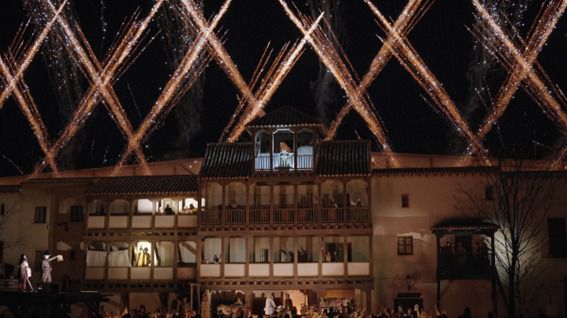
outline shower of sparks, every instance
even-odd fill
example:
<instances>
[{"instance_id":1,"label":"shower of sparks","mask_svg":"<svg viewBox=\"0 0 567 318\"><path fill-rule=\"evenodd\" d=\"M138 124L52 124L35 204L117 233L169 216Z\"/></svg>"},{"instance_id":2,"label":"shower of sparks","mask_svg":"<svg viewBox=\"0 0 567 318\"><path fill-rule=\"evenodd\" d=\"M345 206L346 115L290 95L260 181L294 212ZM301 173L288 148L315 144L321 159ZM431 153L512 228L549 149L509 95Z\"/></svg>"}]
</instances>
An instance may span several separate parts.
<instances>
[{"instance_id":1,"label":"shower of sparks","mask_svg":"<svg viewBox=\"0 0 567 318\"><path fill-rule=\"evenodd\" d=\"M468 124L460 114L457 107L451 99L439 81L428 68L423 60L418 54L406 37L400 34L388 21L377 8L368 0L364 0L378 19L386 34L393 35L395 41L391 47L385 40L385 45L390 47L395 56L403 66L430 97L439 110L452 124L456 126L457 132L466 138L476 152L481 158L485 164L490 165L491 163L487 156L487 152L482 144L470 128Z\"/></svg>"},{"instance_id":2,"label":"shower of sparks","mask_svg":"<svg viewBox=\"0 0 567 318\"><path fill-rule=\"evenodd\" d=\"M15 87L13 87L12 91L21 110L30 125L42 151L46 157L46 161L52 170L54 174L58 175L58 168L53 156L51 154L47 129L42 120L38 108L29 91L29 89L23 80L20 80ZM3 77L7 82L14 81L9 65L8 66L0 56L0 71Z\"/></svg>"},{"instance_id":3,"label":"shower of sparks","mask_svg":"<svg viewBox=\"0 0 567 318\"><path fill-rule=\"evenodd\" d=\"M175 104L175 103L191 86L200 75L209 62L209 58L203 59L201 57L202 52L206 45L214 35L214 30L222 17L226 12L232 0L226 0L223 5L210 24L206 25L207 24L198 12L198 8L190 1L185 1L186 5L186 9L191 16L199 15L202 19L203 24L199 26L200 30L196 37L197 40L190 46L180 63L177 69L171 77L149 113L136 131L132 139L130 139L118 163L113 170L113 174L116 175L126 162L136 145L139 145L144 138L146 138L152 127L155 127L159 117L164 117ZM195 65L195 61L202 62ZM219 42L220 46L220 40L215 37ZM183 81L186 84L182 85Z\"/></svg>"},{"instance_id":4,"label":"shower of sparks","mask_svg":"<svg viewBox=\"0 0 567 318\"><path fill-rule=\"evenodd\" d=\"M22 60L17 63L19 66L16 72L13 76L8 82L0 94L0 110L1 110L7 98L10 96L18 81L22 79L25 72L39 50L43 42L50 32L56 20L59 16L64 8L68 0L64 0L59 7L55 12L52 18L49 20L33 43L25 51L22 56ZM16 45L19 47L23 45L23 43Z\"/></svg>"},{"instance_id":5,"label":"shower of sparks","mask_svg":"<svg viewBox=\"0 0 567 318\"><path fill-rule=\"evenodd\" d=\"M357 89L359 94L364 94L393 56L393 54L390 48L395 42L395 38L390 34L386 40L387 44L382 46L372 61L368 71L360 83ZM427 11L433 2L433 0L427 1L424 5L421 0L410 0L394 24L393 28L398 31L401 35L406 36L420 19ZM328 129L325 139L330 140L334 138L338 128L346 116L352 109L352 104L349 100L340 110Z\"/></svg>"},{"instance_id":6,"label":"shower of sparks","mask_svg":"<svg viewBox=\"0 0 567 318\"><path fill-rule=\"evenodd\" d=\"M473 4L486 25L484 31L476 30L482 35L489 32L492 37L484 36L484 40L494 38L499 43L487 43L494 49L499 48L495 53L509 69L508 79L501 88L489 114L482 123L477 133L478 138L483 140L493 126L505 111L518 88L522 83L546 115L563 129L563 134L567 136L567 115L564 111L565 103L562 93L557 93L559 100L552 95L552 89L556 86L549 82L549 78L535 61L563 13L567 7L567 1L561 0L550 1L545 7L534 25L526 43L523 42L517 32L513 33L513 39L517 39L521 43L515 44L483 6L477 0L473 0ZM558 156L564 156L566 151L561 150ZM557 166L556 162L560 161L563 157L553 162L553 167ZM536 68L532 67L536 63Z\"/></svg>"},{"instance_id":7,"label":"shower of sparks","mask_svg":"<svg viewBox=\"0 0 567 318\"><path fill-rule=\"evenodd\" d=\"M113 89L110 84L114 81L117 73L139 43L140 39L163 2L163 0L158 0L154 5L145 19L138 23L132 23L128 28L103 67L102 67L85 39L81 37L88 53L87 53L66 21L60 18L57 20L71 45L79 61L91 79L92 83L89 89L82 99L71 118L74 118L67 125L53 146L50 155L55 157L76 133L90 115L100 99L99 92L104 99L110 113L129 142L133 139L132 127ZM135 149L137 158L145 172L149 172L144 155L139 144L136 144ZM46 165L42 162L37 165L33 174L41 172ZM52 9L51 3L47 1ZM79 36L83 34L78 32Z\"/></svg>"},{"instance_id":8,"label":"shower of sparks","mask_svg":"<svg viewBox=\"0 0 567 318\"><path fill-rule=\"evenodd\" d=\"M264 107L268 102L296 63L303 52L309 36L315 31L323 17L323 13L321 13L304 35L302 39L294 44L288 51L286 46L278 55L272 64L271 68L266 73L267 75L262 79L261 84L257 92L259 104L249 104L241 119L229 135L228 134L227 142L234 142L243 132L247 124L260 115ZM237 110L242 108L240 106Z\"/></svg>"},{"instance_id":9,"label":"shower of sparks","mask_svg":"<svg viewBox=\"0 0 567 318\"><path fill-rule=\"evenodd\" d=\"M307 41L319 57L321 61L333 75L348 97L354 108L360 115L367 124L370 130L375 136L381 145L382 149L394 166L398 166L397 160L394 156L381 122L373 111L370 100L363 95L359 93L353 74L356 72L348 67L349 63L344 55L338 52L335 43L320 29L316 29L313 35L308 35L306 25L312 25L312 19L299 13L296 15L288 6L284 0L279 1L289 18L306 37Z\"/></svg>"}]
</instances>

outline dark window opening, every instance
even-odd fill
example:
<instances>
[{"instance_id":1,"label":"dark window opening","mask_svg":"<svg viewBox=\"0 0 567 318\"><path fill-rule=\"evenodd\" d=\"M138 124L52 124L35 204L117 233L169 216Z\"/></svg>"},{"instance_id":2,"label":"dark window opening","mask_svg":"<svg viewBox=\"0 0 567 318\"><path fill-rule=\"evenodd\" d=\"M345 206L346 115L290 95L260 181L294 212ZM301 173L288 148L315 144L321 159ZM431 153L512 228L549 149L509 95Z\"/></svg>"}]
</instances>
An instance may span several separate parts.
<instances>
[{"instance_id":1,"label":"dark window opening","mask_svg":"<svg viewBox=\"0 0 567 318\"><path fill-rule=\"evenodd\" d=\"M550 257L555 258L567 258L567 244L566 227L566 223L565 218L548 218L549 252Z\"/></svg>"},{"instance_id":2,"label":"dark window opening","mask_svg":"<svg viewBox=\"0 0 567 318\"><path fill-rule=\"evenodd\" d=\"M34 219L34 223L40 224L45 223L46 223L47 208L44 206L37 206L39 207L35 207Z\"/></svg>"},{"instance_id":3,"label":"dark window opening","mask_svg":"<svg viewBox=\"0 0 567 318\"><path fill-rule=\"evenodd\" d=\"M84 211L83 206L77 205L73 206L71 206L70 215L70 221L73 222L82 222L84 219Z\"/></svg>"},{"instance_id":4,"label":"dark window opening","mask_svg":"<svg viewBox=\"0 0 567 318\"><path fill-rule=\"evenodd\" d=\"M402 208L409 208L409 194L407 193L405 193L401 195L401 204Z\"/></svg>"},{"instance_id":5,"label":"dark window opening","mask_svg":"<svg viewBox=\"0 0 567 318\"><path fill-rule=\"evenodd\" d=\"M489 201L493 201L494 199L494 187L491 185L487 185L485 188L485 200Z\"/></svg>"},{"instance_id":6,"label":"dark window opening","mask_svg":"<svg viewBox=\"0 0 567 318\"><path fill-rule=\"evenodd\" d=\"M401 236L399 237L398 238L397 247L398 255L413 255L413 237L411 236Z\"/></svg>"},{"instance_id":7,"label":"dark window opening","mask_svg":"<svg viewBox=\"0 0 567 318\"><path fill-rule=\"evenodd\" d=\"M5 204L0 204L0 216L4 216L5 214Z\"/></svg>"}]
</instances>

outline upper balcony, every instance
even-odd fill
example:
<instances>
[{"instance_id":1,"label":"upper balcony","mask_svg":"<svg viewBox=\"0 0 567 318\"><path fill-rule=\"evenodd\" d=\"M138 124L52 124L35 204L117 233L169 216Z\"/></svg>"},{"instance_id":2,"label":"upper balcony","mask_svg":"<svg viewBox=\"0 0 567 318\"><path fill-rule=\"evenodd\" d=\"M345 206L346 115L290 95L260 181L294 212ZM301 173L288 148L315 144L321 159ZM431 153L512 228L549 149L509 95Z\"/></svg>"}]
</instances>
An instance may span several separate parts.
<instances>
[{"instance_id":1,"label":"upper balcony","mask_svg":"<svg viewBox=\"0 0 567 318\"><path fill-rule=\"evenodd\" d=\"M201 205L198 198L198 188L196 176L188 175L175 175L171 176L138 176L103 178L96 181L92 186L88 188L86 193L88 201L87 209L88 213L87 224L87 230L128 229L150 229L195 228L197 224L197 211Z\"/></svg>"}]
</instances>

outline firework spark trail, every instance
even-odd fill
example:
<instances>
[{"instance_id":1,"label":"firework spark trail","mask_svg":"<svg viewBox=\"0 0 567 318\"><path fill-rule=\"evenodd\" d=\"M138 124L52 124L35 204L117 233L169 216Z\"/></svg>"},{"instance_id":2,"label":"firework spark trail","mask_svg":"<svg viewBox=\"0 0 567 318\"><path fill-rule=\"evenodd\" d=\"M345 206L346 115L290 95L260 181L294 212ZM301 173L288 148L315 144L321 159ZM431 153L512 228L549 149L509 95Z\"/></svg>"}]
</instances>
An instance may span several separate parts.
<instances>
[{"instance_id":1,"label":"firework spark trail","mask_svg":"<svg viewBox=\"0 0 567 318\"><path fill-rule=\"evenodd\" d=\"M135 23L130 26L121 40L107 60L105 65L99 75L93 75L93 82L72 116L73 120L68 124L63 132L55 143L52 151L54 156L67 144L90 115L92 111L99 101L100 97L97 93L102 89L104 91L112 90L110 86L117 72L124 63L138 43L153 18L163 3L163 0L158 0L154 5L144 20L137 24ZM43 170L46 165L39 163L34 170L36 174ZM138 158L143 167L148 169L142 152ZM98 61L95 56L93 61Z\"/></svg>"},{"instance_id":2,"label":"firework spark trail","mask_svg":"<svg viewBox=\"0 0 567 318\"><path fill-rule=\"evenodd\" d=\"M258 116L262 111L263 107L267 104L295 64L296 64L313 32L318 28L319 24L323 17L323 12L318 17L305 32L301 40L293 45L292 49L285 54L281 63L275 63L278 65L273 70L273 75L269 76L262 88L258 92L258 96L259 104L249 104L242 118L229 135L227 139L230 142L234 141L241 135L244 130L246 125Z\"/></svg>"},{"instance_id":3,"label":"firework spark trail","mask_svg":"<svg viewBox=\"0 0 567 318\"><path fill-rule=\"evenodd\" d=\"M506 47L509 52L504 56L515 61L503 64L511 64L508 79L500 90L499 95L494 103L491 111L478 130L477 135L480 139L484 139L495 123L502 115L508 106L513 96L522 82L526 85L540 105L546 114L549 109L551 119L558 123L567 132L567 117L560 102L552 96L547 86L554 87L553 85L546 85L542 79L537 75L533 66L538 56L550 35L567 6L567 1L553 1L548 4L540 17L533 26L533 30L528 39L523 54L498 25L482 5L477 0L473 0L474 6L490 29L491 34L495 35L499 42Z\"/></svg>"},{"instance_id":4,"label":"firework spark trail","mask_svg":"<svg viewBox=\"0 0 567 318\"><path fill-rule=\"evenodd\" d=\"M396 40L395 44L392 48L396 57L406 69L422 87L432 99L439 109L456 127L458 132L467 139L479 155L486 165L491 165L490 161L486 158L487 152L482 144L476 137L466 122L459 113L458 109L445 90L439 81L428 68L424 62L406 38L398 33L376 7L368 0L364 0L378 19L384 30L388 34L393 34Z\"/></svg>"},{"instance_id":5,"label":"firework spark trail","mask_svg":"<svg viewBox=\"0 0 567 318\"><path fill-rule=\"evenodd\" d=\"M360 94L364 94L372 83L373 83L385 66L390 60L393 54L389 47L393 45L395 40L394 36L390 34L386 41L387 45L383 45L373 59L369 68L369 70L363 78L357 89ZM417 21L427 10L432 1L429 1L426 6L422 6L422 0L410 0L393 26L401 35L406 36ZM352 104L349 100L339 111L335 119L330 126L325 137L326 140L330 140L334 138L338 128L346 116L352 109ZM421 14L417 14L420 10L421 6Z\"/></svg>"},{"instance_id":6,"label":"firework spark trail","mask_svg":"<svg viewBox=\"0 0 567 318\"><path fill-rule=\"evenodd\" d=\"M258 105L258 107L262 108L255 96L246 82L243 78L236 65L215 33L210 33L207 39L209 54L211 54L216 61L243 96L250 104ZM192 0L181 0L187 11L187 12L196 25L196 29L201 32L206 29L207 23L205 19Z\"/></svg>"},{"instance_id":7,"label":"firework spark trail","mask_svg":"<svg viewBox=\"0 0 567 318\"><path fill-rule=\"evenodd\" d=\"M30 125L43 153L45 154L47 163L50 167L54 174L58 175L58 168L56 162L50 152L49 138L47 130L42 120L36 104L31 95L27 86L23 80L15 81L9 67L0 56L0 71L2 74L6 83L13 81L18 84L12 89L13 93L23 114Z\"/></svg>"},{"instance_id":8,"label":"firework spark trail","mask_svg":"<svg viewBox=\"0 0 567 318\"><path fill-rule=\"evenodd\" d=\"M192 78L197 78L201 72L188 73L194 68L195 61L199 60L203 50L210 38L214 36L214 29L220 21L222 17L226 12L232 0L226 0L221 8L210 24L202 27L196 37L197 41L193 43L187 51L180 63L177 69L171 77L149 113L134 134L134 136L129 142L118 163L112 172L115 176L121 169L132 152L135 145L140 143L147 134L151 127L156 124L156 120L173 100L177 98L180 91L179 87L189 74ZM197 9L189 4L186 8L190 14Z\"/></svg>"},{"instance_id":9,"label":"firework spark trail","mask_svg":"<svg viewBox=\"0 0 567 318\"><path fill-rule=\"evenodd\" d=\"M384 152L396 167L397 162L393 154L382 125L375 114L371 110L372 108L369 103L357 90L357 86L353 78L352 71L348 68L343 59L338 53L331 40L322 32L318 29L313 36L306 36L307 41L314 50L321 60L333 75L339 84L343 89L352 103L354 108L360 115L367 124L370 130L376 137L380 143ZM312 22L306 17L302 16L298 17L293 12L283 0L279 0L286 13L290 19L305 36L308 30L304 27Z\"/></svg>"},{"instance_id":10,"label":"firework spark trail","mask_svg":"<svg viewBox=\"0 0 567 318\"><path fill-rule=\"evenodd\" d=\"M57 10L55 11L53 16L44 27L35 40L28 48L24 50L22 60L17 63L19 66L16 72L8 83L4 88L0 96L0 111L4 106L6 100L11 94L17 82L21 80L25 72L39 50L43 41L48 35L52 29L53 25L60 15L66 4L68 0L64 0ZM15 45L18 47L21 45Z\"/></svg>"},{"instance_id":11,"label":"firework spark trail","mask_svg":"<svg viewBox=\"0 0 567 318\"><path fill-rule=\"evenodd\" d=\"M512 66L507 80L501 88L498 96L493 105L491 112L483 122L478 131L478 138L483 139L490 130L496 121L501 117L521 83L525 80L529 81L528 87L535 91L535 97L540 95L546 96L544 100L549 101L553 109L558 109L559 102L550 95L545 93L539 89L540 85L533 82L543 82L536 78L526 79L534 70L532 67L555 26L567 6L567 2L559 0L548 4L539 20L535 22L534 31L529 37L525 46L524 54L522 54L511 41L508 44L504 43L509 49L511 54L520 54L524 57L515 61ZM559 2L563 4L559 7L555 6ZM499 36L500 29L495 32ZM497 24L491 24L491 30L493 30L492 26ZM530 85L537 85L535 88ZM546 93L549 90L545 89Z\"/></svg>"},{"instance_id":12,"label":"firework spark trail","mask_svg":"<svg viewBox=\"0 0 567 318\"><path fill-rule=\"evenodd\" d=\"M252 91L257 91L257 85L263 73L265 68L270 61L271 56L273 52L273 49L270 49L270 44L269 42L262 54L258 63L253 73L250 81L248 84ZM230 118L228 123L223 130L219 139L219 142L223 142L236 121L241 115L242 110L244 109L247 104L245 99L241 98L238 98L238 103L233 114ZM276 61L280 55L287 49L288 43L286 43L276 58ZM266 79L262 79L262 83L263 81ZM257 93L254 94L257 96Z\"/></svg>"}]
</instances>

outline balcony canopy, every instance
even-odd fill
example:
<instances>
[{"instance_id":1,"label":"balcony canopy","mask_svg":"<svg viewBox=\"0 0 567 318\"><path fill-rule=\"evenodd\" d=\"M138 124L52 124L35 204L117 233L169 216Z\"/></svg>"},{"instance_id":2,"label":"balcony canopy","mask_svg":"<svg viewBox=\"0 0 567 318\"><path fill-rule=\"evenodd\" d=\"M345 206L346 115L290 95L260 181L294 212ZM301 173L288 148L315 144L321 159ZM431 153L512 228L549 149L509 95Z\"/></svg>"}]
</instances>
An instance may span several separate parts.
<instances>
[{"instance_id":1,"label":"balcony canopy","mask_svg":"<svg viewBox=\"0 0 567 318\"><path fill-rule=\"evenodd\" d=\"M277 128L306 127L316 127L321 129L321 123L315 118L297 110L290 106L285 106L277 109L251 122L248 126L248 128Z\"/></svg>"},{"instance_id":2,"label":"balcony canopy","mask_svg":"<svg viewBox=\"0 0 567 318\"><path fill-rule=\"evenodd\" d=\"M432 231L438 235L450 234L469 233L467 234L480 233L490 235L497 231L499 227L495 224L486 219L478 218L450 218L442 221L433 226Z\"/></svg>"},{"instance_id":3,"label":"balcony canopy","mask_svg":"<svg viewBox=\"0 0 567 318\"><path fill-rule=\"evenodd\" d=\"M116 177L101 178L95 181L94 184L87 188L86 193L87 197L103 197L124 196L139 197L152 196L196 194L198 190L198 181L196 175L173 175L167 176L138 176Z\"/></svg>"}]
</instances>

